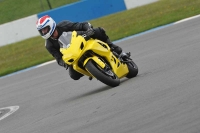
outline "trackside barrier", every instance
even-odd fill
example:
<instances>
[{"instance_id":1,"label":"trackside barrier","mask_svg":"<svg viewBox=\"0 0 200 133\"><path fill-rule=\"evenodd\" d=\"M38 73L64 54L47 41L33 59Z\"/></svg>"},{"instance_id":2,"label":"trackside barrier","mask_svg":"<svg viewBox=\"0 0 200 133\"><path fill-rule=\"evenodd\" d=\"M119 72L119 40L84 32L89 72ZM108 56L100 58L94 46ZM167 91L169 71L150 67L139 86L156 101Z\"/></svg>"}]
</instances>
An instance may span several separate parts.
<instances>
[{"instance_id":1,"label":"trackside barrier","mask_svg":"<svg viewBox=\"0 0 200 133\"><path fill-rule=\"evenodd\" d=\"M78 2L64 6L51 10L44 12L38 14L38 18L42 17L40 16L48 15L52 17L56 22L59 22L63 20L70 20L75 22L80 21L78 22L90 20L104 16L110 14L126 10L126 6L125 5L124 0L80 0L82 1Z\"/></svg>"}]
</instances>

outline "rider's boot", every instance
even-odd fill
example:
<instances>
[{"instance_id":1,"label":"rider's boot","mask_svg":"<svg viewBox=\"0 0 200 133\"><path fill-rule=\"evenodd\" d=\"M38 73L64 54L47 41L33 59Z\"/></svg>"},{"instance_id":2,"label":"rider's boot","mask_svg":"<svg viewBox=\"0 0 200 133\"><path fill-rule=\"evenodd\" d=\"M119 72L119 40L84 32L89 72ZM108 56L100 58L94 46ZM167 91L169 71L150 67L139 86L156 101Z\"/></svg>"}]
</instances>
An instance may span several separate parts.
<instances>
[{"instance_id":1,"label":"rider's boot","mask_svg":"<svg viewBox=\"0 0 200 133\"><path fill-rule=\"evenodd\" d=\"M111 39L107 39L106 43L108 44L111 49L111 51L117 53L119 56L122 52L122 48L114 44L109 40Z\"/></svg>"}]
</instances>

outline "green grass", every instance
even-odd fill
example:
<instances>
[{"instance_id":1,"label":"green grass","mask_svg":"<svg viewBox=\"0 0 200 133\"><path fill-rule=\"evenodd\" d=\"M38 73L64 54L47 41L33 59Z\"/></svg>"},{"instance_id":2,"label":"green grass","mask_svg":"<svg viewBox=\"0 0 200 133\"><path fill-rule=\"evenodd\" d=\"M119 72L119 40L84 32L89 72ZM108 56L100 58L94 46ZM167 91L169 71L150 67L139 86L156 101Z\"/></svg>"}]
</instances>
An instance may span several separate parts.
<instances>
[{"instance_id":1,"label":"green grass","mask_svg":"<svg viewBox=\"0 0 200 133\"><path fill-rule=\"evenodd\" d=\"M15 20L25 17L35 14L37 14L41 12L46 11L50 9L48 5L47 0L0 0L0 24L1 24ZM53 10L53 8L54 8L68 4L79 1L80 0L49 0L50 4Z\"/></svg>"},{"instance_id":2,"label":"green grass","mask_svg":"<svg viewBox=\"0 0 200 133\"><path fill-rule=\"evenodd\" d=\"M200 10L199 6L200 4L200 0L191 0L193 1L187 0L160 0L158 2L140 7L130 10L107 16L97 20L91 21L91 23L95 26L101 26L105 28L108 34L111 38L111 40L114 40L122 38L126 36L132 35L150 29L163 25L170 23L192 16L199 14L200 14Z\"/></svg>"},{"instance_id":3,"label":"green grass","mask_svg":"<svg viewBox=\"0 0 200 133\"><path fill-rule=\"evenodd\" d=\"M155 3L133 9L126 11L121 12L104 17L94 20L89 21L96 27L100 26L105 28L108 34L112 41L138 33L145 31L149 29L153 28L186 18L192 16L200 14L200 10L199 6L200 4L200 0L161 0ZM0 76L1 76L35 65L48 61L55 59L47 52L44 46L44 40L40 37L36 37L31 39L30 39L17 43L0 47L0 58L1 56L0 65Z\"/></svg>"},{"instance_id":4,"label":"green grass","mask_svg":"<svg viewBox=\"0 0 200 133\"><path fill-rule=\"evenodd\" d=\"M44 40L40 37L36 37L14 44L8 45L1 47L0 48L0 58L1 56L0 65L0 76L17 71L31 66L45 62L45 61L53 59L51 55L44 49Z\"/></svg>"}]
</instances>

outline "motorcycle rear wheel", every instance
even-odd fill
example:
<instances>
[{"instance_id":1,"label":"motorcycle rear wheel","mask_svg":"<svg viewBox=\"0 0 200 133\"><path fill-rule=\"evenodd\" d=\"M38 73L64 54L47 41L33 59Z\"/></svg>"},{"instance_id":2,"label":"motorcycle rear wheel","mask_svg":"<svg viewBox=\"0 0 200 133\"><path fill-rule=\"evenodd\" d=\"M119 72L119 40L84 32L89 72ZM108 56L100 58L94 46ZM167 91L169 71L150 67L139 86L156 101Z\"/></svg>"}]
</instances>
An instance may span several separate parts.
<instances>
[{"instance_id":1,"label":"motorcycle rear wheel","mask_svg":"<svg viewBox=\"0 0 200 133\"><path fill-rule=\"evenodd\" d=\"M97 79L101 81L103 83L109 86L114 87L118 86L120 83L120 79L115 75L117 74L113 74L115 73L111 71L113 70L106 70L106 71L97 64L92 60L89 60L86 65L87 66L85 66L88 71Z\"/></svg>"},{"instance_id":2,"label":"motorcycle rear wheel","mask_svg":"<svg viewBox=\"0 0 200 133\"><path fill-rule=\"evenodd\" d=\"M138 72L138 66L132 61L130 62L127 63L127 64L129 71L129 73L125 76L128 78L132 78L136 76L137 76Z\"/></svg>"}]
</instances>

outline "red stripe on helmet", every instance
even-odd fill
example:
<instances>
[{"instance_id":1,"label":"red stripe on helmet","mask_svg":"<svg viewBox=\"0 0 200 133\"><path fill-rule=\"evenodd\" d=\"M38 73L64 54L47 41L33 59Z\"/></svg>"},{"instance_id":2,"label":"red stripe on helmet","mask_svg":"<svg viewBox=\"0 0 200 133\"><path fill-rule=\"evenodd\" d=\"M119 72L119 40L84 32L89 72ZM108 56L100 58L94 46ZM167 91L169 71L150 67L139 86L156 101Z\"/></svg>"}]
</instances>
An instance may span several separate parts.
<instances>
[{"instance_id":1,"label":"red stripe on helmet","mask_svg":"<svg viewBox=\"0 0 200 133\"><path fill-rule=\"evenodd\" d=\"M45 16L43 16L43 17L39 19L40 24L42 24L47 18L51 18L47 15Z\"/></svg>"}]
</instances>

